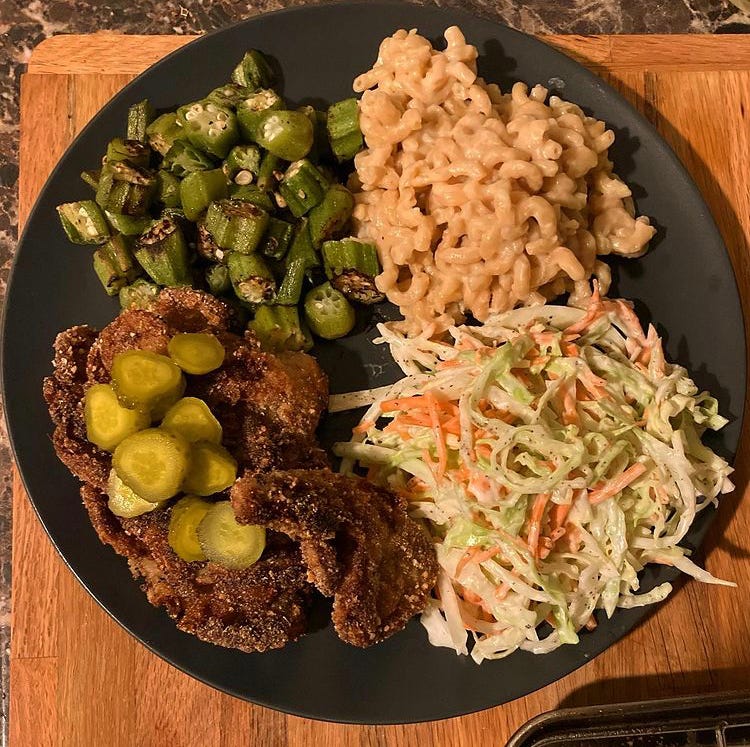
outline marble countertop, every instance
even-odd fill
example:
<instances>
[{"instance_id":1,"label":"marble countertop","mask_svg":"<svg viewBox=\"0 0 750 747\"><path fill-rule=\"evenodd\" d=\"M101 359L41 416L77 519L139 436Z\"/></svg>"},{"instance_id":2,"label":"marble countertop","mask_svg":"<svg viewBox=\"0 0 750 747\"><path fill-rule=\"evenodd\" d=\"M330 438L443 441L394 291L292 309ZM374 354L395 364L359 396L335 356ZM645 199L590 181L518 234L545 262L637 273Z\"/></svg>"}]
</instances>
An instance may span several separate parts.
<instances>
[{"instance_id":1,"label":"marble countertop","mask_svg":"<svg viewBox=\"0 0 750 747\"><path fill-rule=\"evenodd\" d=\"M246 2L190 0L110 0L106 2L90 2L86 0L0 0L0 304L3 296L17 240L17 205L19 82L34 45L54 34L104 31L145 34L193 34L213 30L258 13L304 4L298 0L250 0ZM526 0L424 0L425 4L464 8L529 33L609 34L618 33L750 33L750 0L649 0ZM0 630L0 664L2 697L0 742L5 746L7 739L8 653L10 639L11 509L12 460L5 430L4 420L0 420Z\"/></svg>"}]
</instances>

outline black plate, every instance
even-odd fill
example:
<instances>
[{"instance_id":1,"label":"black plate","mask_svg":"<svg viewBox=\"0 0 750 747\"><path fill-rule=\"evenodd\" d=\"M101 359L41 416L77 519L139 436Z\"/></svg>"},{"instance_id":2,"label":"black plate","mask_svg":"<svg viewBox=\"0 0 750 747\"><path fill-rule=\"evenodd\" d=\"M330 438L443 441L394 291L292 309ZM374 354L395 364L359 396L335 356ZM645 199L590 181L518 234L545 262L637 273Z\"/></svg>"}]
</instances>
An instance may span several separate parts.
<instances>
[{"instance_id":1,"label":"black plate","mask_svg":"<svg viewBox=\"0 0 750 747\"><path fill-rule=\"evenodd\" d=\"M641 260L618 263L617 293L632 298L668 332L668 354L693 370L699 385L712 388L732 422L712 445L733 457L739 437L745 386L745 354L742 315L730 261L706 205L677 159L648 123L603 82L570 59L528 36L459 12L401 4L369 3L300 8L259 17L198 40L161 61L116 96L93 120L63 157L37 201L19 248L9 288L4 333L4 390L10 433L25 484L43 524L68 565L99 603L120 623L156 653L197 678L239 697L303 716L342 721L378 723L407 722L448 717L497 705L557 680L616 642L644 616L644 611L620 611L573 647L567 646L541 658L522 653L477 667L470 659L430 646L417 620L387 642L366 651L341 644L328 625L280 651L252 656L211 646L178 631L165 613L150 606L121 558L99 542L80 503L77 482L57 460L49 442L50 422L41 395L41 379L50 372L51 344L57 331L80 322L104 326L116 313L116 305L105 297L90 267L90 251L67 244L54 213L54 205L87 195L78 172L96 164L109 139L123 131L127 106L146 97L162 108L197 98L227 79L232 66L248 47L257 47L276 57L284 69L284 93L291 101L340 99L351 94L351 80L374 61L380 40L400 27L416 28L436 42L446 27L457 23L480 51L480 73L506 88L513 80L547 83L611 125L618 135L612 154L619 174L635 186L639 212L652 216L660 230L652 251ZM397 374L384 349L371 349L371 331L317 351L336 392L390 382ZM711 517L707 511L689 534L689 544L699 544ZM664 568L645 572L644 587L675 577ZM333 422L325 430L326 441L335 436Z\"/></svg>"}]
</instances>

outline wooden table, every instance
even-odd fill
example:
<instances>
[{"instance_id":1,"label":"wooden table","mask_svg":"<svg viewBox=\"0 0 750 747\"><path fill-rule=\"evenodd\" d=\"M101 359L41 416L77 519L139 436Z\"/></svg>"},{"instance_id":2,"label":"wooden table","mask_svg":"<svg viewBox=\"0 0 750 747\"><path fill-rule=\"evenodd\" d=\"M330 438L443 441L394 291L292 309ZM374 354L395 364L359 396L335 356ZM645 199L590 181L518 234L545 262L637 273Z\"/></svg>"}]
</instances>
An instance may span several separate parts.
<instances>
[{"instance_id":1,"label":"wooden table","mask_svg":"<svg viewBox=\"0 0 750 747\"><path fill-rule=\"evenodd\" d=\"M42 745L86 747L218 745L222 747L300 745L404 747L408 745L499 746L528 718L557 706L622 701L750 686L750 614L747 597L750 580L750 502L745 499L749 461L746 440L738 456L737 491L724 499L705 547L710 572L739 582L738 590L687 583L628 637L577 672L525 698L498 708L457 719L407 726L356 726L329 724L289 716L245 703L198 683L151 654L107 616L75 581L48 541L16 477L14 496L13 549L13 618L11 664L11 744L15 747ZM750 281L747 240L750 229L750 36L702 37L693 36L555 37L546 39L607 78L655 124L691 172L715 215L730 251L744 301L750 300ZM36 48L22 80L20 222L24 221L43 182L72 138L99 108L137 73L190 39L184 37L102 36L56 36Z\"/></svg>"}]
</instances>

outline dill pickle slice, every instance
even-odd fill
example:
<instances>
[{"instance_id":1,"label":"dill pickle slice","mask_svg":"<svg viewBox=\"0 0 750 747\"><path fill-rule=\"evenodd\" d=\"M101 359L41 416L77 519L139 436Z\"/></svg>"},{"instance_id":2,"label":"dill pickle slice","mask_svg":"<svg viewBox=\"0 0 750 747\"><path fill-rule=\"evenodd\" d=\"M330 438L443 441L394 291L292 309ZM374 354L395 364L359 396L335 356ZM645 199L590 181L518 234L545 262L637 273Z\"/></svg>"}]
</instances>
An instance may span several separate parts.
<instances>
[{"instance_id":1,"label":"dill pickle slice","mask_svg":"<svg viewBox=\"0 0 750 747\"><path fill-rule=\"evenodd\" d=\"M150 422L148 414L139 410L129 409L120 404L117 395L111 386L107 384L95 384L86 391L84 403L84 411L87 439L103 450L113 451L118 444L127 437L148 426Z\"/></svg>"},{"instance_id":2,"label":"dill pickle slice","mask_svg":"<svg viewBox=\"0 0 750 747\"><path fill-rule=\"evenodd\" d=\"M193 397L184 397L176 402L167 412L161 423L161 427L184 438L187 442L194 443L200 441L205 441L220 445L222 436L222 427L203 400Z\"/></svg>"},{"instance_id":3,"label":"dill pickle slice","mask_svg":"<svg viewBox=\"0 0 750 747\"><path fill-rule=\"evenodd\" d=\"M185 387L185 381L181 370L169 357L143 350L128 350L115 355L111 371L112 384L121 403L127 407L135 407L151 410L154 417L163 416L166 411L175 401L181 397Z\"/></svg>"},{"instance_id":4,"label":"dill pickle slice","mask_svg":"<svg viewBox=\"0 0 750 747\"><path fill-rule=\"evenodd\" d=\"M228 451L219 445L205 441L193 443L190 453L189 465L181 488L187 493L193 493L200 496L209 496L224 490L233 484L237 475L237 463Z\"/></svg>"},{"instance_id":5,"label":"dill pickle slice","mask_svg":"<svg viewBox=\"0 0 750 747\"><path fill-rule=\"evenodd\" d=\"M108 497L108 506L111 512L118 517L132 518L165 506L166 501L155 503L144 500L122 482L113 468L109 475L107 491Z\"/></svg>"},{"instance_id":6,"label":"dill pickle slice","mask_svg":"<svg viewBox=\"0 0 750 747\"><path fill-rule=\"evenodd\" d=\"M190 456L190 445L182 438L159 428L151 428L137 432L123 440L114 451L113 466L119 478L142 498L155 503L172 497L178 493L187 472Z\"/></svg>"},{"instance_id":7,"label":"dill pickle slice","mask_svg":"<svg viewBox=\"0 0 750 747\"><path fill-rule=\"evenodd\" d=\"M265 547L266 535L265 528L255 525L241 525L236 520L230 501L221 501L212 505L197 528L197 534L201 549L208 560L229 569L238 570L247 568L254 564L261 556Z\"/></svg>"},{"instance_id":8,"label":"dill pickle slice","mask_svg":"<svg viewBox=\"0 0 750 747\"><path fill-rule=\"evenodd\" d=\"M187 562L207 560L201 548L196 532L198 526L213 504L196 496L185 496L175 503L171 510L170 520L168 532L168 542L173 551L183 560Z\"/></svg>"},{"instance_id":9,"label":"dill pickle slice","mask_svg":"<svg viewBox=\"0 0 750 747\"><path fill-rule=\"evenodd\" d=\"M173 361L186 373L200 375L214 370L223 364L225 352L224 347L214 335L207 333L180 333L171 338L168 344L168 352Z\"/></svg>"}]
</instances>

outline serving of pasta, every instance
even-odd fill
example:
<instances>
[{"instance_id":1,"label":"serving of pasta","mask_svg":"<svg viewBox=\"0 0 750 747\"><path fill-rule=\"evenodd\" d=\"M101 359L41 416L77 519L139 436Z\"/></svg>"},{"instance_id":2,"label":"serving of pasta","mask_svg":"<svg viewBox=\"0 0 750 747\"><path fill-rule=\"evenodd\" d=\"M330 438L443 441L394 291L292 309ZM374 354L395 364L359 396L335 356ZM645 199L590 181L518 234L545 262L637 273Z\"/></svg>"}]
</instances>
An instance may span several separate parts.
<instances>
[{"instance_id":1,"label":"serving of pasta","mask_svg":"<svg viewBox=\"0 0 750 747\"><path fill-rule=\"evenodd\" d=\"M530 88L518 81L508 93L477 76L477 51L455 26L445 30L446 49L440 52L415 31L400 30L382 42L375 66L354 80L354 91L361 92L360 123L366 146L356 157L354 220L359 237L376 242L382 266L376 285L405 316L399 328L408 335L438 335L470 315L480 321L520 305L539 305L567 291L574 306L588 303L592 275L605 294L610 284L610 269L599 257L610 254L640 257L655 232L647 217L636 217L629 187L615 174L607 153L615 138L604 122L588 116L576 105L551 95L541 84Z\"/></svg>"}]
</instances>

